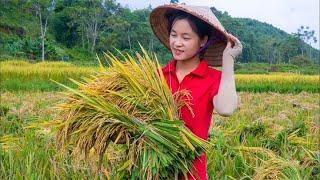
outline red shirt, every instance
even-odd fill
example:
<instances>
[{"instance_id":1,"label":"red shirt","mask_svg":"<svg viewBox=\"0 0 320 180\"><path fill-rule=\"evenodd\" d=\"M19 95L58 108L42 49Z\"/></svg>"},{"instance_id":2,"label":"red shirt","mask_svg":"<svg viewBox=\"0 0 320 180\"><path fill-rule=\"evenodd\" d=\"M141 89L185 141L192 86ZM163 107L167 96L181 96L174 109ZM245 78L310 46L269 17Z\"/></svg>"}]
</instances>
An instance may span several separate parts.
<instances>
[{"instance_id":1,"label":"red shirt","mask_svg":"<svg viewBox=\"0 0 320 180\"><path fill-rule=\"evenodd\" d=\"M184 79L179 84L176 74L176 60L171 60L166 66L162 68L163 73L166 80L173 94L179 90L185 89L189 90L192 98L191 101L191 106L194 116L186 106L182 107L180 111L180 117L184 122L186 126L196 135L201 138L207 140L208 138L209 129L211 122L212 113L214 108L213 105L213 98L218 92L219 87L221 79L221 71L213 68L209 68L208 64L206 60L201 60L196 69L184 77ZM204 153L200 158L194 161L194 167L199 176L201 180L207 179L206 157ZM188 179L193 179L190 174Z\"/></svg>"}]
</instances>

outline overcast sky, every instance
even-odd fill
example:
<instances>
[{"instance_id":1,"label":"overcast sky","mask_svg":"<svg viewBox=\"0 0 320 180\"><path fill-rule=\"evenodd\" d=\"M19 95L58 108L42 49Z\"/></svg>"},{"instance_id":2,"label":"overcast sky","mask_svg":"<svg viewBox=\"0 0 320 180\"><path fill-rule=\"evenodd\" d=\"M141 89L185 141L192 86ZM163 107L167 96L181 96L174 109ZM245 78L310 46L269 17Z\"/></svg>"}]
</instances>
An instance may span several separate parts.
<instances>
[{"instance_id":1,"label":"overcast sky","mask_svg":"<svg viewBox=\"0 0 320 180\"><path fill-rule=\"evenodd\" d=\"M179 3L185 3L188 5L198 5L214 7L221 11L225 11L233 17L239 17L250 18L255 19L259 21L268 23L272 25L289 33L297 32L297 30L301 25L308 26L313 30L315 30L315 34L318 41L315 45L314 43L311 45L319 50L319 0L180 0ZM171 2L168 0L115 0L119 3L132 9L138 9L148 7L149 3L153 8L159 5Z\"/></svg>"}]
</instances>

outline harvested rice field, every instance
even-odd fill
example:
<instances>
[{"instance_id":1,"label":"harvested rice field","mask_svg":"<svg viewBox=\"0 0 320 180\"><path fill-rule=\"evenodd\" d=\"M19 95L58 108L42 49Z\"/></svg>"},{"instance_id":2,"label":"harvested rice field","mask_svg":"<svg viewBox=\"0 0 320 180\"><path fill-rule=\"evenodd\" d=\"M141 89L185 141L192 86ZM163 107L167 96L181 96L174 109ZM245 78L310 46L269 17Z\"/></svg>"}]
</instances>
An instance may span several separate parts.
<instances>
[{"instance_id":1,"label":"harvested rice field","mask_svg":"<svg viewBox=\"0 0 320 180\"><path fill-rule=\"evenodd\" d=\"M319 101L320 97L319 93L306 93L308 92L282 94L270 92L258 93L239 92L239 106L236 112L230 117L224 117L214 114L210 135L210 142L215 145L208 150L207 159L207 164L209 179L316 179L320 178L320 168L319 133L320 125L319 118L320 114ZM62 157L56 147L54 134L48 127L49 122L56 117L57 112L53 107L62 101L62 95L58 92L23 91L19 92L2 91L1 96L0 149L0 179L86 179L90 177L107 178L108 172L102 170L98 174L91 171L88 163L83 162L73 163L71 157ZM113 152L107 152L109 157L118 155Z\"/></svg>"}]
</instances>

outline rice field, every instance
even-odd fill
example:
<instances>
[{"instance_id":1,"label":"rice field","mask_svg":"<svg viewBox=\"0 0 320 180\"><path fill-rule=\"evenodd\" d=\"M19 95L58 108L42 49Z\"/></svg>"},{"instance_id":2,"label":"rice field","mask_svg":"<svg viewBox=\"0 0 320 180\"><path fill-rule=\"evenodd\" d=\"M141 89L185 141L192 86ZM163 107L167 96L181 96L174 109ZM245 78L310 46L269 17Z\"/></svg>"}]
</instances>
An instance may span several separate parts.
<instances>
[{"instance_id":1,"label":"rice field","mask_svg":"<svg viewBox=\"0 0 320 180\"><path fill-rule=\"evenodd\" d=\"M84 67L76 66L70 63L62 62L42 62L33 64L25 61L4 61L0 63L1 70L0 74L1 78L0 82L1 82L0 88L2 89L14 91L29 90L52 91L62 90L58 85L50 80L54 80L66 84L70 84L69 78L79 79L83 76L87 76L91 74L99 68L93 67Z\"/></svg>"},{"instance_id":2,"label":"rice field","mask_svg":"<svg viewBox=\"0 0 320 180\"><path fill-rule=\"evenodd\" d=\"M210 141L214 143L207 156L208 162L208 173L210 179L320 179L320 165L319 136L320 122L319 93L309 93L303 92L298 94L260 93L239 92L240 103L237 111L231 117L221 117L216 114L213 115L213 122L210 135ZM32 92L28 91L18 92L11 92L7 91L1 93L0 150L0 179L86 179L90 177L105 178L104 173L95 174L90 171L87 164L83 163L77 164L72 163L72 158L62 157L55 147L54 135L49 128L49 122L57 116L57 111L52 107L62 101L61 94L57 92ZM111 157L113 152L107 152Z\"/></svg>"},{"instance_id":3,"label":"rice field","mask_svg":"<svg viewBox=\"0 0 320 180\"><path fill-rule=\"evenodd\" d=\"M1 90L18 91L32 90L49 91L58 91L62 88L50 80L54 80L66 84L73 87L75 85L69 81L69 78L80 79L85 76L89 76L100 69L97 67L89 67L77 66L70 63L60 62L49 62L32 64L24 61L5 61L0 63L1 70L0 73L1 78L0 81L0 86ZM256 92L267 92L290 93L298 93L303 91L313 93L320 93L320 75L306 75L287 73L271 73L269 74L236 74L236 79L237 91Z\"/></svg>"},{"instance_id":4,"label":"rice field","mask_svg":"<svg viewBox=\"0 0 320 180\"><path fill-rule=\"evenodd\" d=\"M303 91L308 92L315 93L319 93L320 87L320 75L304 75L288 73L272 73L267 75L259 74L236 74L236 85L238 91L257 92L268 92L291 93L298 93Z\"/></svg>"},{"instance_id":5,"label":"rice field","mask_svg":"<svg viewBox=\"0 0 320 180\"><path fill-rule=\"evenodd\" d=\"M320 75L304 75L285 73L272 73L270 74L236 74L236 82L239 98L239 106L236 112L230 117L222 117L214 113L210 134L210 143L215 144L209 148L207 155L207 166L209 179L320 179L320 109L319 105L320 93ZM0 89L0 118L0 179L106 179L108 172L95 173L89 168L91 163L81 162L74 162L71 156L62 156L55 143L55 135L49 127L52 120L58 116L55 105L63 102L61 88L51 80L57 81L75 87L68 78L79 79L91 75L96 71L100 71L98 67L83 67L61 62L50 62L33 64L23 61L8 61L0 63ZM114 156L114 152L106 152L110 158Z\"/></svg>"}]
</instances>

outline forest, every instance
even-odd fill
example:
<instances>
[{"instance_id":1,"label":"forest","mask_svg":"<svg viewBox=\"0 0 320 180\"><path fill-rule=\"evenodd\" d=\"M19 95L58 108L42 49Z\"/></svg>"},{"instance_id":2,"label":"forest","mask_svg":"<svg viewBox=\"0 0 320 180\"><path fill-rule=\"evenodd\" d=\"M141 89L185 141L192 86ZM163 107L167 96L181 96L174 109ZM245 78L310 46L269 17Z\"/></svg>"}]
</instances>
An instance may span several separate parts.
<instances>
[{"instance_id":1,"label":"forest","mask_svg":"<svg viewBox=\"0 0 320 180\"><path fill-rule=\"evenodd\" d=\"M139 43L148 50L156 53L159 59L162 64L166 63L172 56L169 52L158 40L152 32L148 19L152 8L150 4L148 8L133 10L122 6L114 0L5 0L0 0L0 60L17 59L28 59L35 62L51 60L56 61L65 61L74 62L80 64L97 64L96 55L100 55L104 52L109 51L113 52L116 49L132 54L140 50ZM318 40L311 29L306 25L299 26L296 33L289 34L284 31L269 24L248 18L233 18L226 12L220 11L214 7L210 8L228 31L238 37L244 46L242 55L238 58L237 63L244 63L293 64L300 66L315 64L319 64L319 50L312 47L310 43Z\"/></svg>"}]
</instances>

